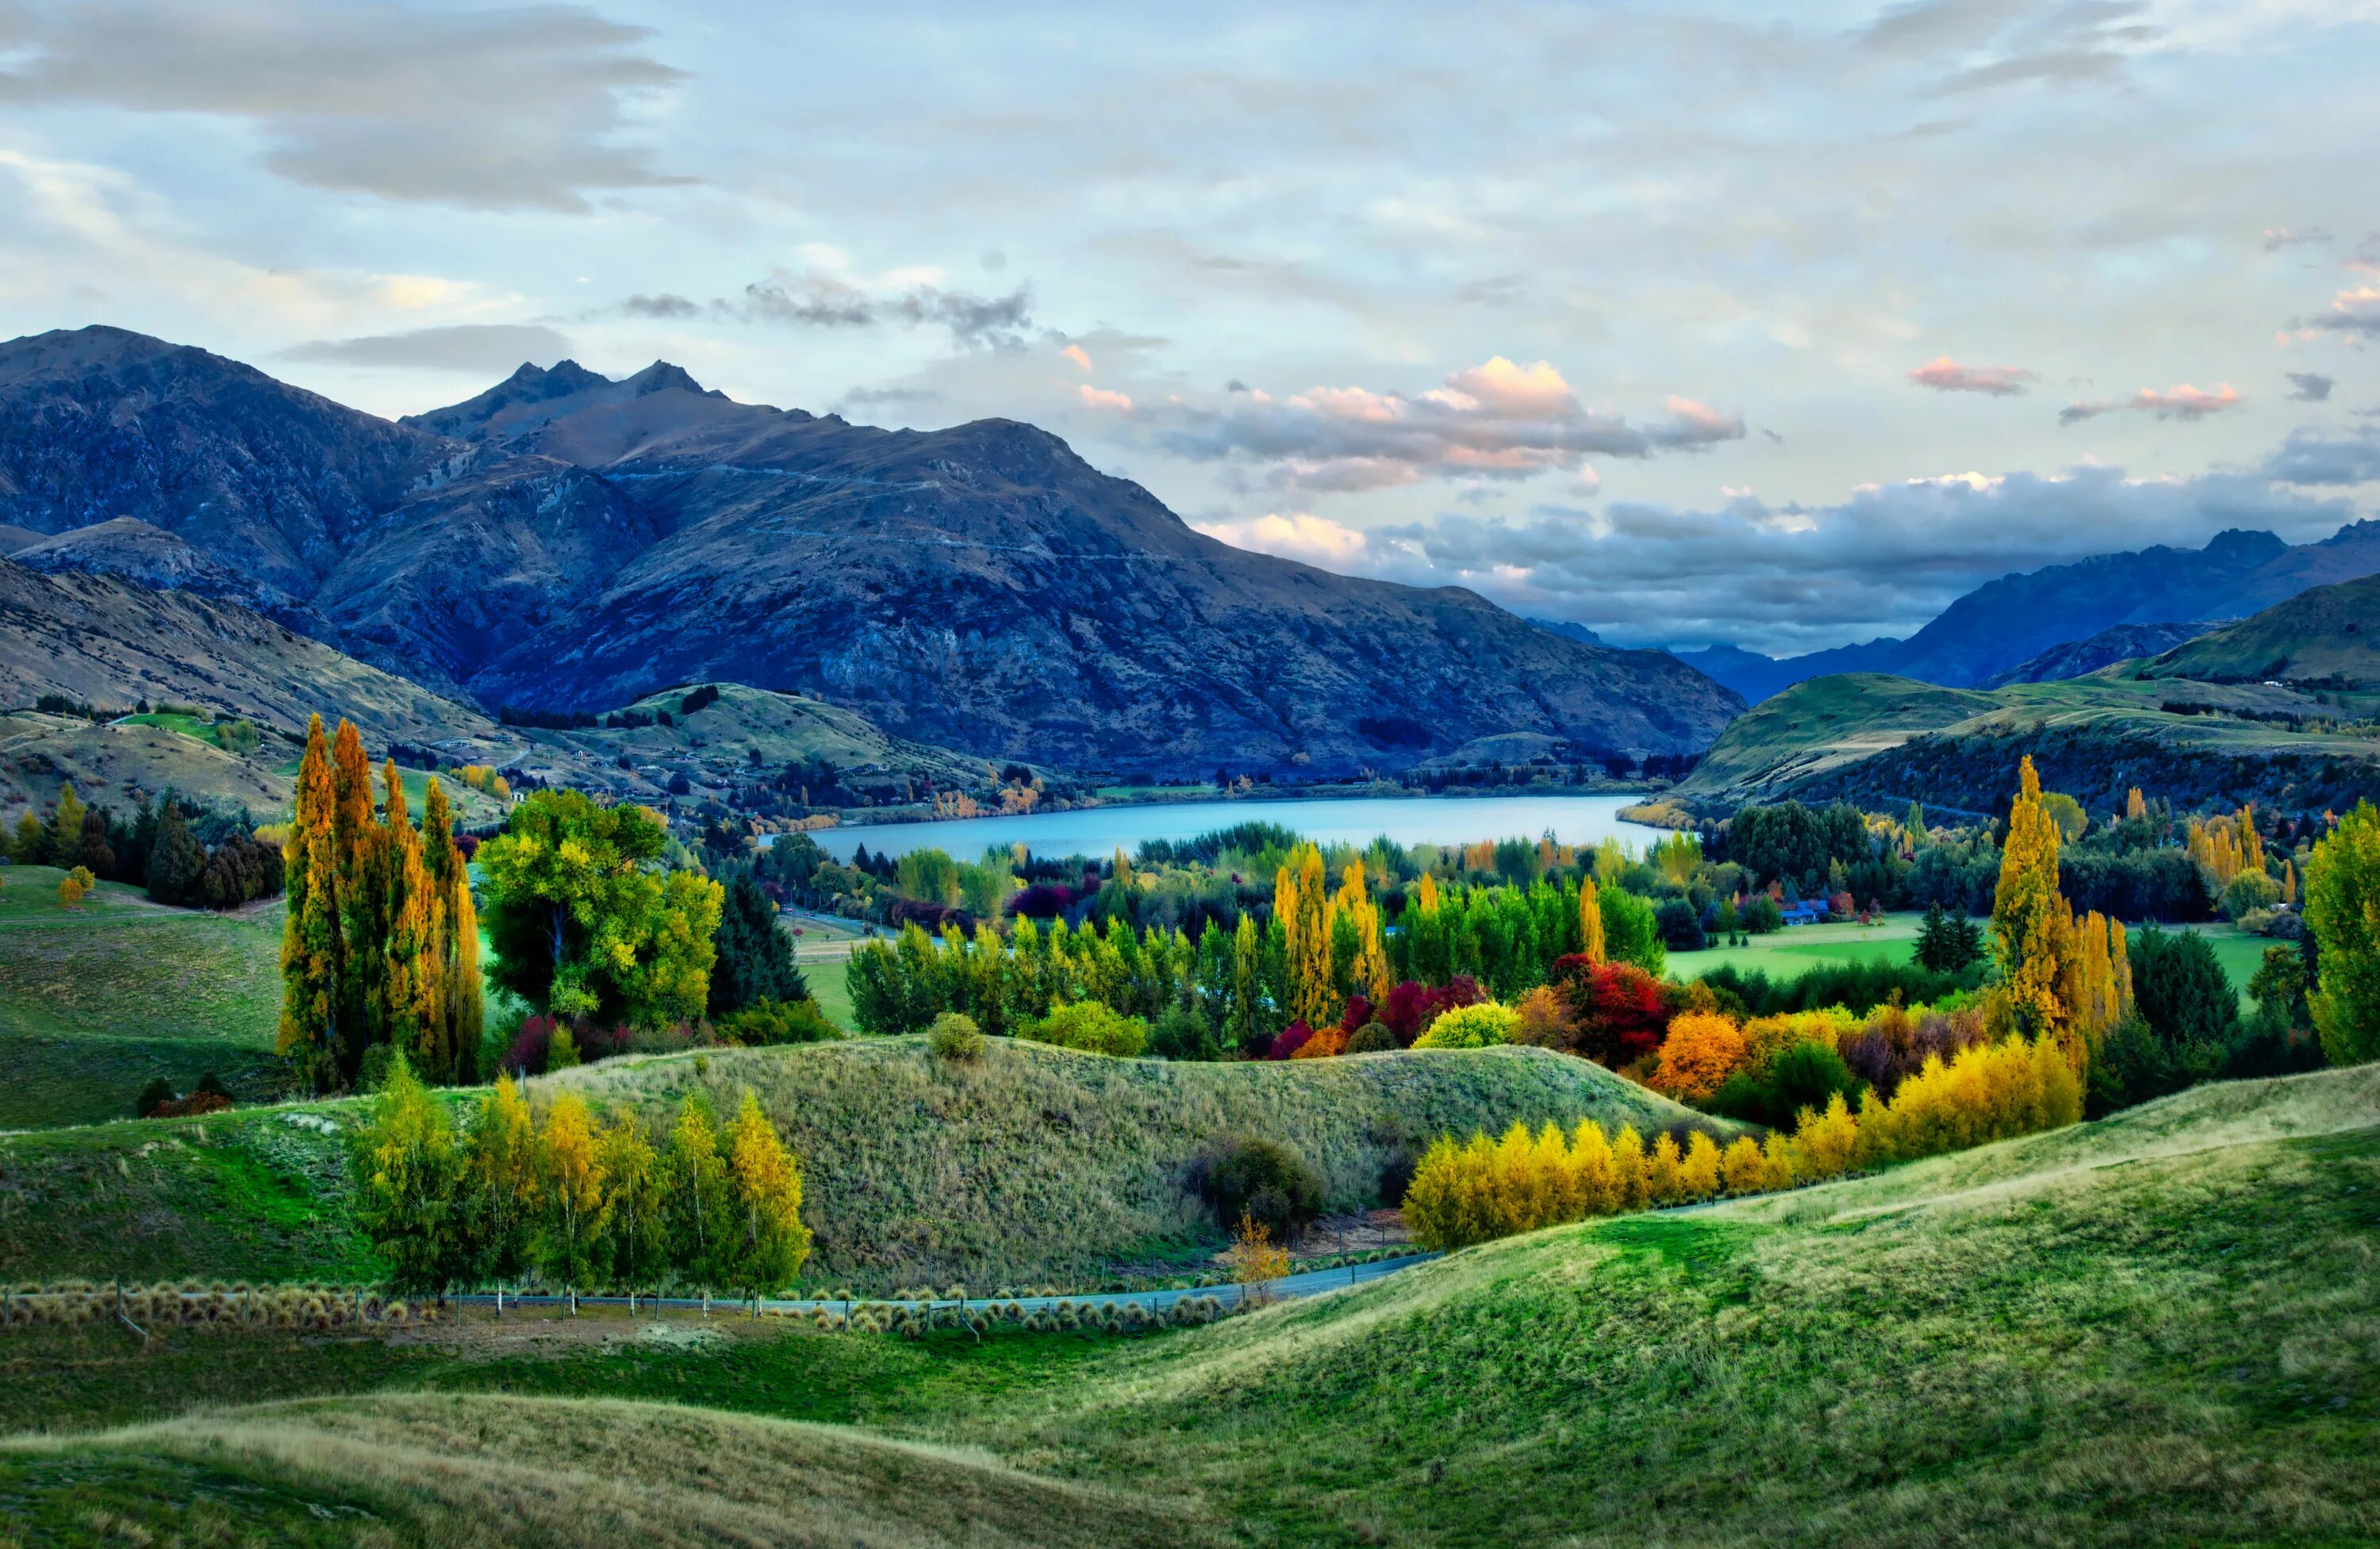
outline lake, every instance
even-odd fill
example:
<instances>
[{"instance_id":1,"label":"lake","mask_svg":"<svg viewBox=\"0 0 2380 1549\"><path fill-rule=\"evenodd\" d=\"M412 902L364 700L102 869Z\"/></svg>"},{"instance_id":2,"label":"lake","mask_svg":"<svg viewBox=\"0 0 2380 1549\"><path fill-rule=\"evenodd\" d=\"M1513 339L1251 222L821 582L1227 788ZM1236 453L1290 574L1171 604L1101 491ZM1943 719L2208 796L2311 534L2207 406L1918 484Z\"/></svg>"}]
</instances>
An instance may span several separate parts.
<instances>
[{"instance_id":1,"label":"lake","mask_svg":"<svg viewBox=\"0 0 2380 1549\"><path fill-rule=\"evenodd\" d=\"M1318 842L1364 844L1383 834L1401 843L1454 844L1551 834L1560 842L1592 844L1615 834L1638 848L1663 837L1663 830L1619 819L1619 810L1642 797L1583 795L1503 798L1414 796L1327 800L1228 800L1108 806L1021 817L842 827L811 835L835 859L845 862L860 845L894 857L917 849L939 848L961 860L975 860L989 847L1025 843L1037 856L1106 856L1121 846L1129 854L1147 839L1183 841L1245 822L1278 823Z\"/></svg>"}]
</instances>

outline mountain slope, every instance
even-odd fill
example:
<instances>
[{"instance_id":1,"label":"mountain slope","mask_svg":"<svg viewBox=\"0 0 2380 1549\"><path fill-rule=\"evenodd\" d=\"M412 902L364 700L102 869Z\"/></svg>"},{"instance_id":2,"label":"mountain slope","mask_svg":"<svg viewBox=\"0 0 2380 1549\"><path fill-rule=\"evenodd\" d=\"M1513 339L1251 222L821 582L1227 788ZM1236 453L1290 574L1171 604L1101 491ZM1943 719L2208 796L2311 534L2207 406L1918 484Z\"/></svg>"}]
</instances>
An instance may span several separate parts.
<instances>
[{"instance_id":1,"label":"mountain slope","mask_svg":"<svg viewBox=\"0 0 2380 1549\"><path fill-rule=\"evenodd\" d=\"M2082 676L2118 663L2157 655L2221 626L2216 623L2121 624L2084 639L2059 644L2023 663L1993 675L1977 686L1989 689L2015 683L2056 682Z\"/></svg>"},{"instance_id":2,"label":"mountain slope","mask_svg":"<svg viewBox=\"0 0 2380 1549\"><path fill-rule=\"evenodd\" d=\"M2301 685L2315 684L2350 689L2380 687L2380 575L2312 589L2240 622L2167 651L2139 670L2151 678L2188 678L2215 684L2278 680Z\"/></svg>"},{"instance_id":3,"label":"mountain slope","mask_svg":"<svg viewBox=\"0 0 2380 1549\"><path fill-rule=\"evenodd\" d=\"M528 709L607 709L671 684L722 679L833 697L898 734L984 756L1054 765L1210 772L1218 766L1330 773L1407 766L1485 736L1524 732L1635 754L1699 750L1741 706L1730 692L1661 653L1617 651L1548 634L1458 588L1422 590L1337 575L1224 546L1192 531L1140 487L1099 474L1045 431L997 419L932 432L888 431L726 399L663 363L616 382L566 362L548 372L528 367L470 401L393 426L290 389L231 361L111 330L90 329L0 345L0 423L39 433L0 432L0 520L47 533L134 514L314 609L341 648L443 691Z\"/></svg>"}]
</instances>

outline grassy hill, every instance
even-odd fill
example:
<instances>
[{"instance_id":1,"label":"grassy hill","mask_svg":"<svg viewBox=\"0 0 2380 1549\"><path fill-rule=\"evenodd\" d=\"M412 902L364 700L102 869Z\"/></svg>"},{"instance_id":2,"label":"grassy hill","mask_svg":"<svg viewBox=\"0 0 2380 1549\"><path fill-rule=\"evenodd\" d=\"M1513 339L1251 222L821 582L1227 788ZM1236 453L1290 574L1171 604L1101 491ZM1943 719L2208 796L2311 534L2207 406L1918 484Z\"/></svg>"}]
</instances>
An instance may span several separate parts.
<instances>
[{"instance_id":1,"label":"grassy hill","mask_svg":"<svg viewBox=\"0 0 2380 1549\"><path fill-rule=\"evenodd\" d=\"M2319 685L2346 691L2362 700L2380 689L2380 575L2310 590L2242 621L2168 651L2141 665L2139 672L2155 679L2182 678L2212 683L2279 681L2301 687Z\"/></svg>"},{"instance_id":2,"label":"grassy hill","mask_svg":"<svg viewBox=\"0 0 2380 1549\"><path fill-rule=\"evenodd\" d=\"M2326 729L2338 709L2287 687L2142 680L2120 666L2078 679L1966 692L1864 672L1812 679L1779 693L1732 723L1671 798L1694 810L1719 814L1750 801L1847 799L1879 807L1917 800L1946 811L2002 811L2020 756L2030 753L2042 767L2045 782L2073 794L2095 813L2119 808L2131 784L2192 806L2207 800L2317 809L2345 801L2380 777L2380 739Z\"/></svg>"},{"instance_id":3,"label":"grassy hill","mask_svg":"<svg viewBox=\"0 0 2380 1549\"><path fill-rule=\"evenodd\" d=\"M0 1395L23 1416L161 1416L139 1429L0 1444L0 1530L30 1542L185 1526L301 1543L334 1542L366 1511L399 1543L825 1542L828 1531L876 1543L1208 1541L1316 1544L2350 1543L2380 1537L2380 1477L2368 1466L2380 1395L2370 1309L2380 1304L2380 1067L2210 1086L2106 1120L1790 1194L1553 1229L1460 1253L1368 1287L1196 1330L1113 1344L1028 1335L904 1342L745 1325L517 1325L484 1338L304 1339L176 1329L148 1351L98 1329L11 1331L31 1357L0 1365ZM318 1398L161 1418L247 1394ZM789 1424L791 1419L865 1422L869 1432ZM616 1403L604 1392L700 1403Z\"/></svg>"},{"instance_id":4,"label":"grassy hill","mask_svg":"<svg viewBox=\"0 0 2380 1549\"><path fill-rule=\"evenodd\" d=\"M185 1091L208 1071L216 1071L238 1098L253 1101L268 1095L280 996L278 960L283 909L278 901L224 914L155 905L139 889L105 882L77 910L65 909L55 896L62 872L43 865L0 869L0 1130L91 1123L128 1116L140 1087L161 1075Z\"/></svg>"},{"instance_id":5,"label":"grassy hill","mask_svg":"<svg viewBox=\"0 0 2380 1549\"><path fill-rule=\"evenodd\" d=\"M920 1037L615 1060L531 1081L533 1101L568 1083L603 1110L628 1107L660 1119L698 1088L727 1112L750 1085L806 1161L806 1217L817 1234L813 1279L871 1286L1076 1282L1118 1264L1204 1258L1220 1240L1189 1186L1193 1163L1220 1135L1254 1134L1293 1144L1323 1171L1334 1209L1376 1204L1383 1166L1443 1131L1590 1118L1651 1130L1686 1121L1726 1130L1585 1062L1538 1050L1415 1051L1328 1061L1220 1065L1117 1059L996 1039L978 1065L958 1068L929 1059ZM140 1121L0 1135L0 1280L63 1275L286 1278L369 1275L370 1253L348 1225L337 1129L354 1120L358 1104L337 1101L187 1119Z\"/></svg>"}]
</instances>

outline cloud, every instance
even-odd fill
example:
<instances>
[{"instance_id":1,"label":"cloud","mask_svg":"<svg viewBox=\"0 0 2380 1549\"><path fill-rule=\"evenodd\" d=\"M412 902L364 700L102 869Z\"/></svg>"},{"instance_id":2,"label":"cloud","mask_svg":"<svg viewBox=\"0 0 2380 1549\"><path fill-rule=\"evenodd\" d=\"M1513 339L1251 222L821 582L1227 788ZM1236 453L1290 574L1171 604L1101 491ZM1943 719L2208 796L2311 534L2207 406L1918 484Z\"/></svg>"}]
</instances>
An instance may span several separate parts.
<instances>
[{"instance_id":1,"label":"cloud","mask_svg":"<svg viewBox=\"0 0 2380 1549\"><path fill-rule=\"evenodd\" d=\"M2335 385L2335 379L2319 373L2292 371L2284 373L2294 385L2294 390L2288 395L2290 401L2304 402L2323 402L2328 399Z\"/></svg>"},{"instance_id":2,"label":"cloud","mask_svg":"<svg viewBox=\"0 0 2380 1549\"><path fill-rule=\"evenodd\" d=\"M1413 395L1353 387L1318 387L1280 399L1239 386L1220 407L1173 403L1147 410L1160 450L1195 461L1255 463L1266 466L1272 483L1314 491L1358 491L1411 484L1434 477L1526 478L1548 470L1579 471L1589 456L1646 458L1660 451L1692 451L1746 435L1742 420L1681 395L1667 400L1668 418L1642 425L1583 406L1570 382L1547 360L1526 365L1500 357L1448 375L1441 387Z\"/></svg>"},{"instance_id":3,"label":"cloud","mask_svg":"<svg viewBox=\"0 0 2380 1549\"><path fill-rule=\"evenodd\" d=\"M2029 390L2028 384L2038 380L2035 372L2020 368L2004 366L1987 367L1963 366L1945 355L1911 370L1907 379L1914 384L1946 392L1965 392L2004 396L2025 394Z\"/></svg>"},{"instance_id":4,"label":"cloud","mask_svg":"<svg viewBox=\"0 0 2380 1549\"><path fill-rule=\"evenodd\" d=\"M1077 384L1077 395L1086 406L1098 410L1108 410L1124 413L1131 413L1135 407L1133 399L1126 393L1100 389L1087 383Z\"/></svg>"},{"instance_id":5,"label":"cloud","mask_svg":"<svg viewBox=\"0 0 2380 1549\"><path fill-rule=\"evenodd\" d=\"M2366 284L2342 290L2335 296L2328 311L2315 317L2299 320L2297 326L2306 329L2380 336L2380 285Z\"/></svg>"},{"instance_id":6,"label":"cloud","mask_svg":"<svg viewBox=\"0 0 2380 1549\"><path fill-rule=\"evenodd\" d=\"M868 388L854 386L843 394L841 401L846 405L868 405L932 402L941 399L941 393L929 389L901 387Z\"/></svg>"},{"instance_id":7,"label":"cloud","mask_svg":"<svg viewBox=\"0 0 2380 1549\"><path fill-rule=\"evenodd\" d=\"M1627 643L1731 641L1782 654L1913 631L1958 597L1999 575L2153 544L2201 544L2226 527L2269 527L2296 541L2324 536L2361 514L2348 499L2317 497L2274 482L2282 465L2334 476L2380 468L2380 433L2358 449L2293 439L2268 468L2188 478L2131 478L2120 469L2089 465L2055 475L1970 473L1861 487L1832 505L1773 504L1742 494L1706 510L1641 502L1538 504L1519 519L1445 514L1429 522L1374 526L1345 562L1361 573L1419 585L1466 585L1524 613L1575 618Z\"/></svg>"},{"instance_id":8,"label":"cloud","mask_svg":"<svg viewBox=\"0 0 2380 1549\"><path fill-rule=\"evenodd\" d=\"M1326 518L1305 513L1285 515L1271 514L1241 522L1193 524L1194 529L1232 546L1339 570L1359 560L1369 549L1366 534Z\"/></svg>"},{"instance_id":9,"label":"cloud","mask_svg":"<svg viewBox=\"0 0 2380 1549\"><path fill-rule=\"evenodd\" d=\"M2161 419L2197 420L2237 406L2243 400L2228 382L2210 392L2185 383L2164 392L2143 388L2131 398L2078 402L2059 411L2058 422L2064 426L2115 412L2129 411L2150 413Z\"/></svg>"},{"instance_id":10,"label":"cloud","mask_svg":"<svg viewBox=\"0 0 2380 1549\"><path fill-rule=\"evenodd\" d=\"M613 22L580 5L552 5L475 11L423 11L383 3L310 0L261 6L242 0L50 0L21 11L0 72L0 104L105 107L141 113L203 115L253 126L271 171L307 187L491 210L588 211L591 192L692 181L657 169L650 151L621 140L634 102L676 85L682 73L650 56L647 29Z\"/></svg>"},{"instance_id":11,"label":"cloud","mask_svg":"<svg viewBox=\"0 0 2380 1549\"><path fill-rule=\"evenodd\" d=\"M2349 437L2331 437L2305 428L2292 432L2282 446L2263 466L2266 476L2279 482L2312 486L2350 486L2380 479L2380 427Z\"/></svg>"},{"instance_id":12,"label":"cloud","mask_svg":"<svg viewBox=\"0 0 2380 1549\"><path fill-rule=\"evenodd\" d=\"M492 324L433 327L385 334L304 342L280 352L283 359L370 368L392 368L480 373L508 371L525 361L547 366L572 354L570 340L550 328L537 325Z\"/></svg>"},{"instance_id":13,"label":"cloud","mask_svg":"<svg viewBox=\"0 0 2380 1549\"><path fill-rule=\"evenodd\" d=\"M2280 226L2263 231L2261 239L2263 249L2267 252L2277 251L2292 246L2330 242L2331 237L2329 233L2318 227L2301 232L2287 226Z\"/></svg>"},{"instance_id":14,"label":"cloud","mask_svg":"<svg viewBox=\"0 0 2380 1549\"><path fill-rule=\"evenodd\" d=\"M880 288L814 270L798 276L781 274L747 286L739 301L718 305L747 321L797 327L867 329L882 326L939 326L947 329L953 345L963 349L1012 348L1023 345L1033 326L1029 291L1022 286L1005 296L985 297L921 282L895 289Z\"/></svg>"},{"instance_id":15,"label":"cloud","mask_svg":"<svg viewBox=\"0 0 2380 1549\"><path fill-rule=\"evenodd\" d=\"M1069 343L1061 353L1087 372L1093 370L1092 360L1088 355L1079 345Z\"/></svg>"},{"instance_id":16,"label":"cloud","mask_svg":"<svg viewBox=\"0 0 2380 1549\"><path fill-rule=\"evenodd\" d=\"M624 316L662 320L681 320L699 316L703 309L698 304L685 296L669 293L650 296L638 294L629 296L616 304L614 310Z\"/></svg>"}]
</instances>

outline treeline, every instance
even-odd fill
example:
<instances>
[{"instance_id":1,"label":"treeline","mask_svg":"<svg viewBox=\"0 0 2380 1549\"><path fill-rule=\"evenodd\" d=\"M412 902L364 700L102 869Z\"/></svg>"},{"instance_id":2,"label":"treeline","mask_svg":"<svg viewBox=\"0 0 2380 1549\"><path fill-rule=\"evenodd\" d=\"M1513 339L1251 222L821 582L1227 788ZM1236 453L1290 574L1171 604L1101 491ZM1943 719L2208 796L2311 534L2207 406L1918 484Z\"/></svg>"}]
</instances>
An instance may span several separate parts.
<instances>
[{"instance_id":1,"label":"treeline","mask_svg":"<svg viewBox=\"0 0 2380 1549\"><path fill-rule=\"evenodd\" d=\"M249 816L215 813L186 803L169 789L152 803L144 793L127 820L117 820L106 806L86 806L68 781L47 815L30 809L21 816L6 848L10 860L19 865L46 865L144 888L158 902L221 910L280 894L284 886L283 859L277 847L253 837Z\"/></svg>"},{"instance_id":2,"label":"treeline","mask_svg":"<svg viewBox=\"0 0 2380 1549\"><path fill-rule=\"evenodd\" d=\"M1722 1152L1706 1132L1694 1131L1683 1148L1667 1132L1647 1146L1632 1127L1610 1138L1591 1119L1568 1134L1550 1125L1536 1134L1517 1124L1499 1141L1477 1133L1466 1143L1441 1136L1419 1161L1402 1204L1416 1244L1441 1251L1585 1218L1730 1195L1776 1192L1893 1162L1919 1158L2074 1123L2082 1116L2082 1086L2074 1070L2053 1040L2017 1038L1967 1048L1947 1062L1933 1058L1888 1100L1864 1099L1855 1108L1837 1093L1821 1110L1803 1109L1793 1131L1772 1130L1764 1144L1742 1136Z\"/></svg>"},{"instance_id":3,"label":"treeline","mask_svg":"<svg viewBox=\"0 0 2380 1549\"><path fill-rule=\"evenodd\" d=\"M358 1221L390 1266L390 1282L399 1289L443 1294L457 1285L516 1283L530 1273L573 1297L582 1290L656 1291L669 1285L762 1296L789 1284L807 1260L812 1236L801 1219L801 1168L747 1087L735 1118L722 1128L699 1095L682 1103L659 1144L631 1113L600 1123L578 1095L564 1090L538 1118L504 1076L464 1131L399 1057L350 1152Z\"/></svg>"},{"instance_id":4,"label":"treeline","mask_svg":"<svg viewBox=\"0 0 2380 1549\"><path fill-rule=\"evenodd\" d=\"M283 946L283 1005L275 1047L318 1091L347 1088L390 1049L434 1081L473 1080L483 1026L477 913L443 786L430 781L423 825L414 828L394 760L383 768L384 816L375 814L370 772L357 729L343 718L332 747L318 715L312 719L298 774L296 805L285 852L288 904Z\"/></svg>"}]
</instances>

